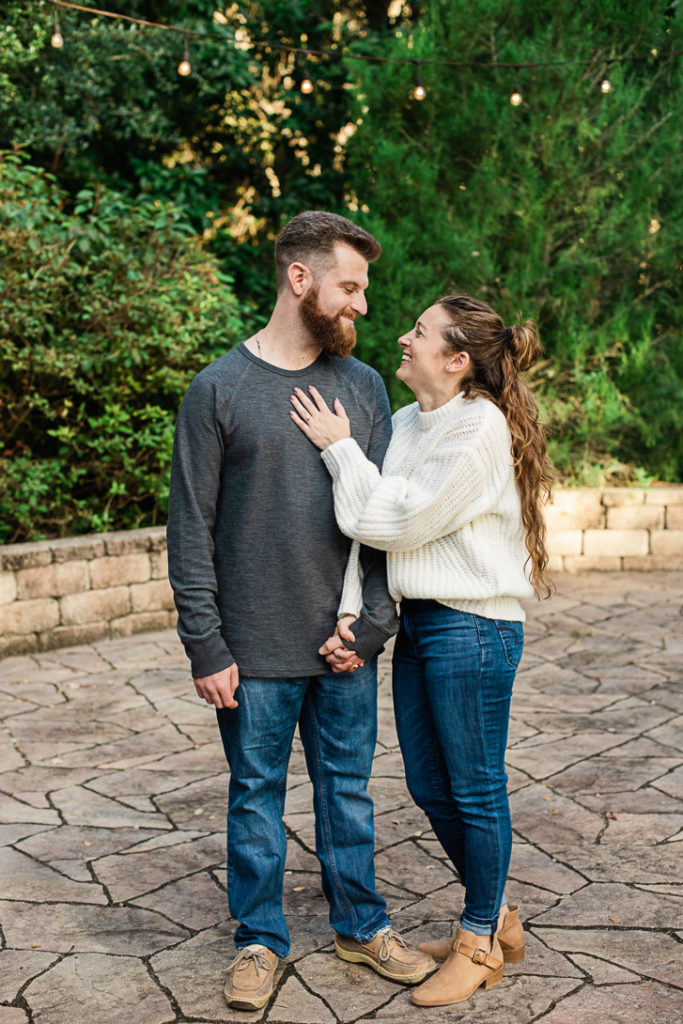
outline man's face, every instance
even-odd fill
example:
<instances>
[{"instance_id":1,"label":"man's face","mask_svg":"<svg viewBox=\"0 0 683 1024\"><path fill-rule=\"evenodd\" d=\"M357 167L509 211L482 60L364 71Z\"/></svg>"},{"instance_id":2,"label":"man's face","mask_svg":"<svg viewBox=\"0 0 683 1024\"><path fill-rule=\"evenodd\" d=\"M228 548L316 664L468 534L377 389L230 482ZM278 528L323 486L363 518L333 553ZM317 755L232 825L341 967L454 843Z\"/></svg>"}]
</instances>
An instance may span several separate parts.
<instances>
[{"instance_id":1,"label":"man's face","mask_svg":"<svg viewBox=\"0 0 683 1024\"><path fill-rule=\"evenodd\" d=\"M355 318L368 312L365 294L368 283L368 263L358 252L344 244L338 244L335 248L336 263L316 281L312 284L302 301L300 309L303 322L325 351L333 355L348 357L356 342Z\"/></svg>"}]
</instances>

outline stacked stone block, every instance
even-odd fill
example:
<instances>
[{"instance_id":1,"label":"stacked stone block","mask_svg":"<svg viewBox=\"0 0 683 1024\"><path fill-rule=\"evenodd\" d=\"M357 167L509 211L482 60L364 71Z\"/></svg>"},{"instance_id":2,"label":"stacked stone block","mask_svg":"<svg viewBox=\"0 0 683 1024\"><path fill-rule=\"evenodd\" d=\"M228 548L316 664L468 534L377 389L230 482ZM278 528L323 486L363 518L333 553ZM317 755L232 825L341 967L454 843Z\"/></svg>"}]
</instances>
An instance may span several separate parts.
<instances>
[{"instance_id":1,"label":"stacked stone block","mask_svg":"<svg viewBox=\"0 0 683 1024\"><path fill-rule=\"evenodd\" d=\"M558 489L554 491L551 504L545 510L551 571L578 572L588 570L614 570L683 569L683 486L663 485L648 488Z\"/></svg>"},{"instance_id":2,"label":"stacked stone block","mask_svg":"<svg viewBox=\"0 0 683 1024\"><path fill-rule=\"evenodd\" d=\"M171 590L167 577L165 528L161 527L0 547L0 657L92 642L105 638L130 635L147 630L169 628L176 622Z\"/></svg>"},{"instance_id":3,"label":"stacked stone block","mask_svg":"<svg viewBox=\"0 0 683 1024\"><path fill-rule=\"evenodd\" d=\"M167 573L165 527L0 547L0 657L33 652L175 626L176 618ZM545 510L551 571L683 569L683 486L664 486L645 488L557 489Z\"/></svg>"}]
</instances>

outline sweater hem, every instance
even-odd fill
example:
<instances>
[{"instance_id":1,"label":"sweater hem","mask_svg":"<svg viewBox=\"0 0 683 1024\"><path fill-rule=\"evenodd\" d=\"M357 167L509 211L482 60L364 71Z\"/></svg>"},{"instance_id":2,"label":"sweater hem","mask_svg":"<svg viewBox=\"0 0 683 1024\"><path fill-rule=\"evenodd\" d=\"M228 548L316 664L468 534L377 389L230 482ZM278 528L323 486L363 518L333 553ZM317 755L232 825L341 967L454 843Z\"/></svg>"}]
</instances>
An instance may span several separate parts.
<instances>
[{"instance_id":1,"label":"sweater hem","mask_svg":"<svg viewBox=\"0 0 683 1024\"><path fill-rule=\"evenodd\" d=\"M324 676L333 674L331 667L305 667L298 670L284 669L277 670L270 668L260 670L251 666L244 669L239 669L239 675L240 679L254 678L258 679L271 680L275 683L292 679L311 678Z\"/></svg>"},{"instance_id":2,"label":"sweater hem","mask_svg":"<svg viewBox=\"0 0 683 1024\"><path fill-rule=\"evenodd\" d=\"M466 600L435 598L441 603L452 609L465 612L489 619L525 622L526 615L518 599L509 597L499 597L501 598L477 599Z\"/></svg>"}]
</instances>

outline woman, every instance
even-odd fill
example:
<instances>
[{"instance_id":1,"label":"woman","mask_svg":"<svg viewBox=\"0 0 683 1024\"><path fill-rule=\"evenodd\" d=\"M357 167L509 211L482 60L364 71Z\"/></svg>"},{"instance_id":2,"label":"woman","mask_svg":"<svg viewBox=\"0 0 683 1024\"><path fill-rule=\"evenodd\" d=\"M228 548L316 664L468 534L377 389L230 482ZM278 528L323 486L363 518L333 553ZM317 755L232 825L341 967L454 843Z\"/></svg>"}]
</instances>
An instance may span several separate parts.
<instances>
[{"instance_id":1,"label":"woman","mask_svg":"<svg viewBox=\"0 0 683 1024\"><path fill-rule=\"evenodd\" d=\"M412 1001L421 1006L445 1005L467 999L482 983L488 988L502 979L503 959L523 959L523 932L515 909L505 907L504 891L512 840L504 761L513 679L522 654L524 613L519 599L550 594L541 503L547 498L549 476L544 437L533 395L519 373L533 366L542 351L533 321L508 328L489 305L461 295L442 298L423 313L413 329L398 340L403 352L397 375L414 393L417 401L394 414L394 434L380 475L349 436L349 421L338 399L332 412L312 387L308 396L297 388L292 398L294 423L318 446L333 480L336 517L343 532L357 541L387 551L388 588L401 607L401 624L393 655L393 689L397 727L410 793L425 813L465 886L465 905L455 939L420 946L445 963L413 992ZM347 572L341 613L359 613L361 594L356 574Z\"/></svg>"}]
</instances>

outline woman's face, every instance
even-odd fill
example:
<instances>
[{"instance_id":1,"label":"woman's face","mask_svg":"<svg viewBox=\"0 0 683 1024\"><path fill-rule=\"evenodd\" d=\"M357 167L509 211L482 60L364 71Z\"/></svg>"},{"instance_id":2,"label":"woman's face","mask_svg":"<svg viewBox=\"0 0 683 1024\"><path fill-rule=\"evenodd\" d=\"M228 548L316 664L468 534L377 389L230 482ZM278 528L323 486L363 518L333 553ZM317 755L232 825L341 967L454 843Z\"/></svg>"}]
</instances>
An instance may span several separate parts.
<instances>
[{"instance_id":1,"label":"woman's face","mask_svg":"<svg viewBox=\"0 0 683 1024\"><path fill-rule=\"evenodd\" d=\"M451 323L447 315L439 304L435 304L422 313L412 330L399 338L398 342L402 350L401 364L395 374L414 392L424 389L432 390L445 382L446 365L450 363L452 356L447 350L441 330Z\"/></svg>"}]
</instances>

